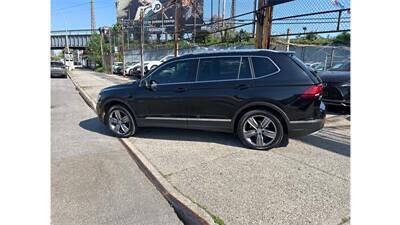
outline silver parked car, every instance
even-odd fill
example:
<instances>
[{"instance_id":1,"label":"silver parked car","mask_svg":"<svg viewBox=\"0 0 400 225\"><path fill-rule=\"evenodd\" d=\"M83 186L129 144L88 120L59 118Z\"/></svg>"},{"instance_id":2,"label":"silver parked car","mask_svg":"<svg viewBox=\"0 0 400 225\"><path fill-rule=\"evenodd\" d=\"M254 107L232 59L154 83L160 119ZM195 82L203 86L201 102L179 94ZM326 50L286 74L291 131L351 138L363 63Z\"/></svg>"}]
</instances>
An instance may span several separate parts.
<instances>
[{"instance_id":1,"label":"silver parked car","mask_svg":"<svg viewBox=\"0 0 400 225\"><path fill-rule=\"evenodd\" d=\"M65 78L67 77L66 66L61 62L53 62L55 61L51 62L51 77L61 77Z\"/></svg>"}]
</instances>

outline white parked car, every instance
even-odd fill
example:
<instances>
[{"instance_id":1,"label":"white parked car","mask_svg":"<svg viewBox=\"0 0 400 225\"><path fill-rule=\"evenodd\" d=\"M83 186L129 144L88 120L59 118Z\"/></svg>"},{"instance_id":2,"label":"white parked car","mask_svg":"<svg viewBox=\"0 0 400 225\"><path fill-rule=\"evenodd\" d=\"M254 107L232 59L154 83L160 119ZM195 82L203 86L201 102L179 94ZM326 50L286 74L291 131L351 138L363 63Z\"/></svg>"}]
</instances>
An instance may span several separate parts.
<instances>
[{"instance_id":1,"label":"white parked car","mask_svg":"<svg viewBox=\"0 0 400 225\"><path fill-rule=\"evenodd\" d=\"M125 70L125 74L128 75L135 75L135 73L140 72L140 71L141 64L140 63L136 63L126 67ZM146 62L144 62L144 66L146 66L149 64Z\"/></svg>"},{"instance_id":2,"label":"white parked car","mask_svg":"<svg viewBox=\"0 0 400 225\"><path fill-rule=\"evenodd\" d=\"M146 73L154 69L166 61L167 61L170 59L174 58L174 55L167 55L158 61L156 60L148 61L144 61L144 67L145 73ZM133 76L137 76L140 77L140 62L138 63L128 67L126 67L125 72L125 74Z\"/></svg>"}]
</instances>

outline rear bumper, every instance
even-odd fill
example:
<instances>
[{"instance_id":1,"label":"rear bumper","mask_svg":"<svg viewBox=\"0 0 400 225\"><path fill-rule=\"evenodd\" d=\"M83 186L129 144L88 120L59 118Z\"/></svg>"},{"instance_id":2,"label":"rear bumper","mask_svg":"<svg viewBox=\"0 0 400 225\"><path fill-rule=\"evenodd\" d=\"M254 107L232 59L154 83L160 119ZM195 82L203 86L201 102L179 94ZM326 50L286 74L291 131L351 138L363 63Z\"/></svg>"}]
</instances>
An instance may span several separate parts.
<instances>
[{"instance_id":1,"label":"rear bumper","mask_svg":"<svg viewBox=\"0 0 400 225\"><path fill-rule=\"evenodd\" d=\"M350 105L350 100L340 100L326 99L322 99L323 102L327 105L331 105L342 106L349 107Z\"/></svg>"},{"instance_id":2,"label":"rear bumper","mask_svg":"<svg viewBox=\"0 0 400 225\"><path fill-rule=\"evenodd\" d=\"M323 128L325 121L325 119L314 119L316 120L302 121L291 121L289 124L289 130L288 128L289 137L296 137L305 136L309 134L313 133Z\"/></svg>"},{"instance_id":3,"label":"rear bumper","mask_svg":"<svg viewBox=\"0 0 400 225\"><path fill-rule=\"evenodd\" d=\"M51 77L66 77L67 75L68 74L64 71L51 71Z\"/></svg>"}]
</instances>

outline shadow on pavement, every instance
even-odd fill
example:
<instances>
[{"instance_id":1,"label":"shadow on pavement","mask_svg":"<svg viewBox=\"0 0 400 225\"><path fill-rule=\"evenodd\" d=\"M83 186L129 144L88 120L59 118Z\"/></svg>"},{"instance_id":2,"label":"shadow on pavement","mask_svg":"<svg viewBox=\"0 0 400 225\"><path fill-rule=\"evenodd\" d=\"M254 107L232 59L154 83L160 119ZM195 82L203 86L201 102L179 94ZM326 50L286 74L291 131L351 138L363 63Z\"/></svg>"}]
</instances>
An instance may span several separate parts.
<instances>
[{"instance_id":1,"label":"shadow on pavement","mask_svg":"<svg viewBox=\"0 0 400 225\"><path fill-rule=\"evenodd\" d=\"M302 142L325 150L345 156L350 157L350 140L346 137L343 135L339 134L335 134L332 132L327 132L329 133L321 134L319 133L303 137L297 138L295 139Z\"/></svg>"},{"instance_id":2,"label":"shadow on pavement","mask_svg":"<svg viewBox=\"0 0 400 225\"><path fill-rule=\"evenodd\" d=\"M215 132L192 130L169 128L140 128L133 138L154 139L176 141L191 141L198 142L215 143L235 147L245 148L236 136L232 134ZM313 135L297 138L295 139L304 143L345 156L350 157L350 137L346 135L335 132L336 128L332 127L331 129L323 128L325 129ZM113 137L113 134L109 131L107 127L100 122L97 117L96 117L79 122L80 127L89 131Z\"/></svg>"},{"instance_id":3,"label":"shadow on pavement","mask_svg":"<svg viewBox=\"0 0 400 225\"><path fill-rule=\"evenodd\" d=\"M104 124L101 123L97 117L93 117L95 118L88 119L80 122L79 125L82 128L89 131L98 133L104 135L109 136L113 136L113 135Z\"/></svg>"},{"instance_id":4,"label":"shadow on pavement","mask_svg":"<svg viewBox=\"0 0 400 225\"><path fill-rule=\"evenodd\" d=\"M225 145L235 147L244 147L239 140L232 134L216 132L205 131L184 129L166 128L141 128L135 136L135 138L154 139L166 140L175 141L189 141L200 142L213 143Z\"/></svg>"},{"instance_id":5,"label":"shadow on pavement","mask_svg":"<svg viewBox=\"0 0 400 225\"><path fill-rule=\"evenodd\" d=\"M192 130L169 128L140 128L134 136L135 138L154 139L164 140L179 141L191 141L212 143L212 142L225 145L236 147L243 147L239 140L235 138L235 136L231 134L212 132ZM115 136L108 129L105 125L101 123L97 117L95 117L90 119L82 121L79 124L80 127L89 131L98 133L104 135L111 136Z\"/></svg>"}]
</instances>

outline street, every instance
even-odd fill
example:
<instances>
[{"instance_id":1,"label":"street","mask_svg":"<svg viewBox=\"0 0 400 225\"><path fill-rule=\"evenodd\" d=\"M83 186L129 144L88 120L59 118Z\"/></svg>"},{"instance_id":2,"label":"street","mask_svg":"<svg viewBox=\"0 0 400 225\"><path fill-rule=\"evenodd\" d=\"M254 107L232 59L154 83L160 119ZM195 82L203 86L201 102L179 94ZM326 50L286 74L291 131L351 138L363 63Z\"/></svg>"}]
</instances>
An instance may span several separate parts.
<instances>
[{"instance_id":1,"label":"street","mask_svg":"<svg viewBox=\"0 0 400 225\"><path fill-rule=\"evenodd\" d=\"M177 217L173 209L157 190L148 180L138 167L127 151L116 138L111 137L105 126L99 123L94 112L84 102L69 79L51 79L51 86L51 220L54 225L92 224L122 225L131 224L164 224L173 225L182 223Z\"/></svg>"}]
</instances>

